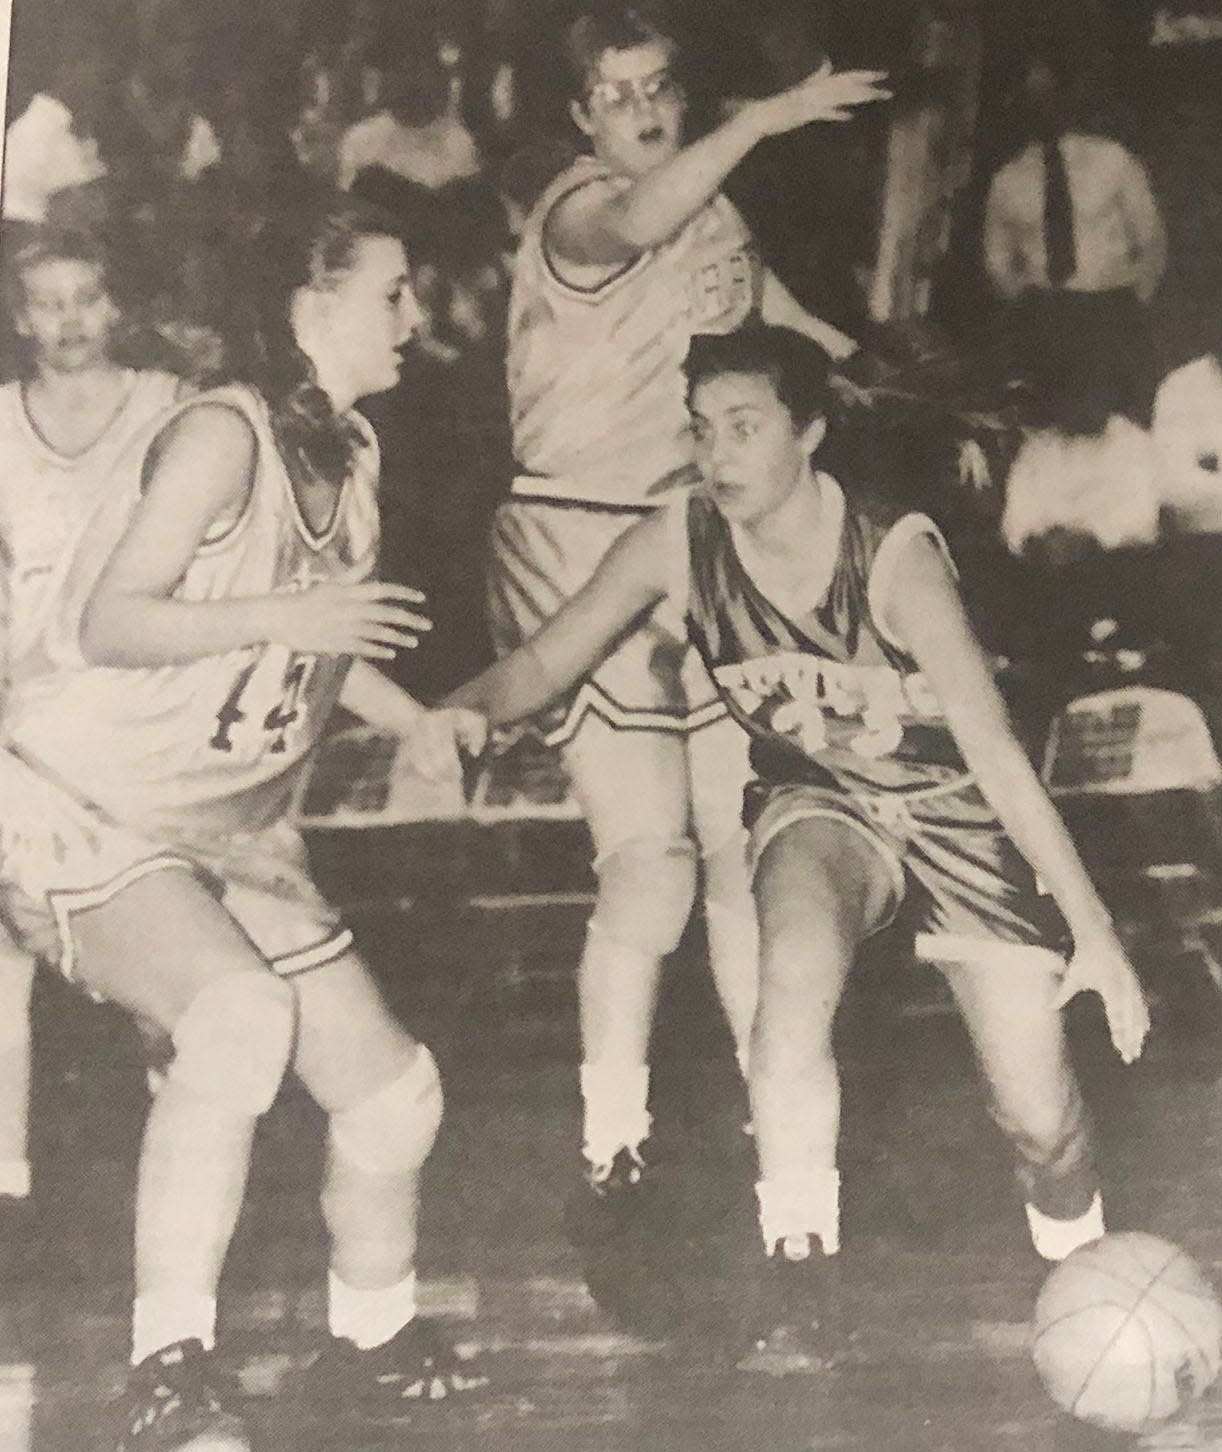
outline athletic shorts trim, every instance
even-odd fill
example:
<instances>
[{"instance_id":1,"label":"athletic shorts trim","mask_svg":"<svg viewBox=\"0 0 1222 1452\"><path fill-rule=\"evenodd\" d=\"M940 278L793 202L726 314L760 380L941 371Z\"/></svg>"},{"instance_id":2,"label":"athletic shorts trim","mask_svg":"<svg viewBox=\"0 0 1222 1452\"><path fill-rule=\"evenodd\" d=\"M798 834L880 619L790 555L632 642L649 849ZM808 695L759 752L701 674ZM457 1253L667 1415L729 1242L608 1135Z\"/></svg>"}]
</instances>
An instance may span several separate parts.
<instances>
[{"instance_id":1,"label":"athletic shorts trim","mask_svg":"<svg viewBox=\"0 0 1222 1452\"><path fill-rule=\"evenodd\" d=\"M76 952L71 922L75 913L104 905L134 883L163 870L185 870L196 876L197 867L187 859L170 855L158 855L130 865L105 882L86 888L48 889L46 895L56 927L60 951L58 967L67 981L75 981Z\"/></svg>"},{"instance_id":2,"label":"athletic shorts trim","mask_svg":"<svg viewBox=\"0 0 1222 1452\"><path fill-rule=\"evenodd\" d=\"M727 707L718 698L702 703L683 713L658 709L626 707L609 694L597 680L587 679L577 689L558 724L543 734L544 743L553 747L564 746L573 740L587 719L595 717L616 731L646 731L685 736L720 721L728 715Z\"/></svg>"},{"instance_id":3,"label":"athletic shorts trim","mask_svg":"<svg viewBox=\"0 0 1222 1452\"><path fill-rule=\"evenodd\" d=\"M916 956L922 961L934 962L942 966L995 967L1002 965L1018 968L1040 966L1057 980L1063 975L1066 964L1065 957L1053 949L1036 944L1011 943L991 937L961 934L924 932L916 934L915 943Z\"/></svg>"}]
</instances>

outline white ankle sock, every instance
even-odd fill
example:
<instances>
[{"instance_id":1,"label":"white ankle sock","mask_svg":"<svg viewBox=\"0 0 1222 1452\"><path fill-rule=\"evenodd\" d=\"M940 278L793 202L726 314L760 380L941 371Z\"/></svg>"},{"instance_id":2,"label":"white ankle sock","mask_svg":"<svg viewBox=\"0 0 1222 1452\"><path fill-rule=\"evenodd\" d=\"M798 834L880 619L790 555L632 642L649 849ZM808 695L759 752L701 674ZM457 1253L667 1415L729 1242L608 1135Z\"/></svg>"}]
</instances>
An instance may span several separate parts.
<instances>
[{"instance_id":1,"label":"white ankle sock","mask_svg":"<svg viewBox=\"0 0 1222 1452\"><path fill-rule=\"evenodd\" d=\"M131 1363L137 1365L152 1353L176 1342L197 1339L209 1350L214 1347L217 1306L216 1298L204 1295L175 1293L156 1293L136 1297L133 1310Z\"/></svg>"},{"instance_id":2,"label":"white ankle sock","mask_svg":"<svg viewBox=\"0 0 1222 1452\"><path fill-rule=\"evenodd\" d=\"M352 1341L359 1349L366 1350L385 1344L415 1317L417 1309L417 1279L414 1271L396 1285L377 1289L361 1289L350 1287L331 1271L328 1277L328 1324L332 1335Z\"/></svg>"},{"instance_id":3,"label":"white ankle sock","mask_svg":"<svg viewBox=\"0 0 1222 1452\"><path fill-rule=\"evenodd\" d=\"M840 1175L835 1169L762 1180L756 1185L761 1233L767 1250L770 1254L777 1243L812 1234L819 1236L824 1254L836 1254L839 1249L839 1205Z\"/></svg>"},{"instance_id":4,"label":"white ankle sock","mask_svg":"<svg viewBox=\"0 0 1222 1452\"><path fill-rule=\"evenodd\" d=\"M608 1165L622 1147L635 1148L649 1135L651 1121L647 1108L649 1085L649 1066L599 1062L583 1064L579 1072L584 1107L584 1128L583 1153L593 1165Z\"/></svg>"},{"instance_id":5,"label":"white ankle sock","mask_svg":"<svg viewBox=\"0 0 1222 1452\"><path fill-rule=\"evenodd\" d=\"M1081 1246L1102 1237L1105 1231L1101 1194L1097 1191L1089 1208L1080 1216L1070 1219L1058 1219L1048 1216L1028 1202L1025 1207L1033 1246L1041 1257L1049 1261L1060 1262Z\"/></svg>"},{"instance_id":6,"label":"white ankle sock","mask_svg":"<svg viewBox=\"0 0 1222 1452\"><path fill-rule=\"evenodd\" d=\"M24 1199L29 1197L31 1190L31 1168L29 1160L22 1158L0 1159L0 1196L15 1199Z\"/></svg>"}]
</instances>

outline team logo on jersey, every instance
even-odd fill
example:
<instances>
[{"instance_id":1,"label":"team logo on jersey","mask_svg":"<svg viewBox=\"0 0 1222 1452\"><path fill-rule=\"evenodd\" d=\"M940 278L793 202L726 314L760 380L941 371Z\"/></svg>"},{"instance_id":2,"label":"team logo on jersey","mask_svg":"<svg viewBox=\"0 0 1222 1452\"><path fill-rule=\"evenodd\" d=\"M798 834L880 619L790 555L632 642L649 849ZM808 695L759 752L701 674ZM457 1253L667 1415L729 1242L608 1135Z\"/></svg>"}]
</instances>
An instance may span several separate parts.
<instances>
[{"instance_id":1,"label":"team logo on jersey","mask_svg":"<svg viewBox=\"0 0 1222 1452\"><path fill-rule=\"evenodd\" d=\"M786 652L715 668L713 678L743 712L768 730L790 738L811 756L830 749L845 749L872 760L893 754L902 744L905 720L940 718L943 713L925 678L918 673L904 675L888 666L862 666L825 660L796 652Z\"/></svg>"}]
</instances>

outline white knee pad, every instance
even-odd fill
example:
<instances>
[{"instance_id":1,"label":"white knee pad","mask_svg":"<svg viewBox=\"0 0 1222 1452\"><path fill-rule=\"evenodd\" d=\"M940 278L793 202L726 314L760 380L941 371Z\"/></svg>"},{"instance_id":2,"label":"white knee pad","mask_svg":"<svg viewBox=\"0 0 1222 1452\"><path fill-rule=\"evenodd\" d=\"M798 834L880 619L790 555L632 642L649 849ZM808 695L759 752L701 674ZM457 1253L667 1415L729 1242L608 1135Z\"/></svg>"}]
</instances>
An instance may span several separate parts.
<instances>
[{"instance_id":1,"label":"white knee pad","mask_svg":"<svg viewBox=\"0 0 1222 1452\"><path fill-rule=\"evenodd\" d=\"M677 948L690 914L697 883L696 845L689 839L639 836L625 841L600 855L594 865L599 881L597 903L588 928L592 936L624 945L652 958L663 958Z\"/></svg>"},{"instance_id":2,"label":"white knee pad","mask_svg":"<svg viewBox=\"0 0 1222 1452\"><path fill-rule=\"evenodd\" d=\"M208 983L191 1002L173 1030L174 1057L166 1073L166 1082L184 1085L238 1112L259 1116L268 1110L276 1096L292 1051L295 1028L295 996L288 985L270 973L234 972Z\"/></svg>"},{"instance_id":3,"label":"white knee pad","mask_svg":"<svg viewBox=\"0 0 1222 1452\"><path fill-rule=\"evenodd\" d=\"M410 1064L403 1073L356 1105L330 1116L330 1135L333 1152L358 1169L374 1176L404 1175L419 1170L430 1153L442 1118L443 1098L441 1082L433 1056L425 1045L416 1045Z\"/></svg>"}]
</instances>

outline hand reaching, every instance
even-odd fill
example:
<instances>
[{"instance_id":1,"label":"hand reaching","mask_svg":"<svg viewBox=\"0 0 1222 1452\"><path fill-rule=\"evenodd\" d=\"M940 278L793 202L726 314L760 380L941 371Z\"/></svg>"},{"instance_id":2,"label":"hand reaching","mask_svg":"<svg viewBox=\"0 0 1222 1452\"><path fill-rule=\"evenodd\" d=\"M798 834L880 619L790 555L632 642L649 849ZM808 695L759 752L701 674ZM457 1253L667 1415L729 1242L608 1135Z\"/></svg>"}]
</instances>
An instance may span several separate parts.
<instances>
[{"instance_id":1,"label":"hand reaching","mask_svg":"<svg viewBox=\"0 0 1222 1452\"><path fill-rule=\"evenodd\" d=\"M274 625L270 638L298 652L323 655L348 655L372 659L392 659L398 650L417 646L421 634L431 629L431 620L408 606L423 604L425 597L419 590L390 582L368 581L360 583L323 583L301 591L276 596L273 603Z\"/></svg>"},{"instance_id":2,"label":"hand reaching","mask_svg":"<svg viewBox=\"0 0 1222 1452\"><path fill-rule=\"evenodd\" d=\"M444 708L423 712L414 724L407 738L412 765L422 775L434 781L461 774L461 754L476 758L482 751L486 743L488 728L485 718L476 712L460 708Z\"/></svg>"},{"instance_id":3,"label":"hand reaching","mask_svg":"<svg viewBox=\"0 0 1222 1452\"><path fill-rule=\"evenodd\" d=\"M1126 1063L1131 1063L1140 1055L1149 1027L1149 1012L1141 986L1120 942L1111 931L1085 936L1078 942L1056 996L1056 1007L1062 1007L1081 991L1095 991L1102 1000L1112 1041L1117 1051Z\"/></svg>"},{"instance_id":4,"label":"hand reaching","mask_svg":"<svg viewBox=\"0 0 1222 1452\"><path fill-rule=\"evenodd\" d=\"M842 121L851 119L857 108L875 101L889 99L892 93L882 85L887 72L858 70L834 71L829 61L794 87L769 97L750 102L743 108L761 137L783 134L816 121Z\"/></svg>"}]
</instances>

